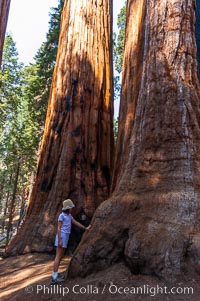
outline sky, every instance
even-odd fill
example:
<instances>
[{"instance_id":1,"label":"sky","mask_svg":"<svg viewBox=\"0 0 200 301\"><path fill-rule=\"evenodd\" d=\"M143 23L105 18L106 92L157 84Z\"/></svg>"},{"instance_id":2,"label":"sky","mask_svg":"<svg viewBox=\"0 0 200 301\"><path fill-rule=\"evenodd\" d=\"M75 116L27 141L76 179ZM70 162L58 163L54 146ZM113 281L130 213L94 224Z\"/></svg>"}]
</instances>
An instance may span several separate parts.
<instances>
[{"instance_id":1,"label":"sky","mask_svg":"<svg viewBox=\"0 0 200 301\"><path fill-rule=\"evenodd\" d=\"M11 0L11 4L8 21L7 28L7 32L11 32L17 48L19 55L19 60L27 65L29 62L33 62L33 58L43 42L45 41L47 30L48 32L48 26L50 7L57 7L57 0L32 0L34 1L26 0Z\"/></svg>"},{"instance_id":2,"label":"sky","mask_svg":"<svg viewBox=\"0 0 200 301\"><path fill-rule=\"evenodd\" d=\"M11 4L10 9L7 27L7 32L12 33L13 38L16 43L16 45L19 55L19 60L24 63L27 64L34 61L34 57L37 51L46 38L46 34L48 30L49 14L51 7L57 7L59 1L55 0L11 0ZM113 21L114 31L117 32L117 16L121 8L124 4L125 0L113 0L114 11L113 14ZM118 112L119 101L115 101L115 116L119 115Z\"/></svg>"}]
</instances>

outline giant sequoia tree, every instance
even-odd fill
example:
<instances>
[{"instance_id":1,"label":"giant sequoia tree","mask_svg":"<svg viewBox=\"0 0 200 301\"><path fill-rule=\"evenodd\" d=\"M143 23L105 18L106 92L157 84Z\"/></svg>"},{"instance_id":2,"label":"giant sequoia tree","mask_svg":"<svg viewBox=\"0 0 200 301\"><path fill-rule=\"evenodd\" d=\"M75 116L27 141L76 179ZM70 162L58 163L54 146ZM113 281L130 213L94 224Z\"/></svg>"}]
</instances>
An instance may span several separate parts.
<instances>
[{"instance_id":1,"label":"giant sequoia tree","mask_svg":"<svg viewBox=\"0 0 200 301\"><path fill-rule=\"evenodd\" d=\"M100 205L93 218L91 231L85 235L72 260L69 271L69 276L86 275L92 271L104 268L119 260L124 260L134 273L152 273L163 275L178 273L189 263L194 263L196 268L199 268L200 247L198 242L200 234L200 88L197 76L196 45L194 33L195 11L195 0L159 0L155 1L137 0L128 0L127 7L127 20L119 128L112 186L113 192L111 198Z\"/></svg>"},{"instance_id":2,"label":"giant sequoia tree","mask_svg":"<svg viewBox=\"0 0 200 301\"><path fill-rule=\"evenodd\" d=\"M10 1L12 0L0 0L0 64L1 66L2 54L4 41L6 29L8 17L9 10L10 6Z\"/></svg>"},{"instance_id":3,"label":"giant sequoia tree","mask_svg":"<svg viewBox=\"0 0 200 301\"><path fill-rule=\"evenodd\" d=\"M26 218L20 230L12 241L7 252L11 254L33 251L47 251L52 249L56 226L56 219L62 207L62 201L70 196L76 205L76 213L83 211L91 217L97 206L108 197L110 184L110 174L112 165L113 149L113 127L112 123L113 107L112 103L113 93L112 74L111 39L112 35L111 30L112 0L83 0L75 1L65 1L62 15L60 36L57 59L52 84L44 134L39 159L37 173Z\"/></svg>"}]
</instances>

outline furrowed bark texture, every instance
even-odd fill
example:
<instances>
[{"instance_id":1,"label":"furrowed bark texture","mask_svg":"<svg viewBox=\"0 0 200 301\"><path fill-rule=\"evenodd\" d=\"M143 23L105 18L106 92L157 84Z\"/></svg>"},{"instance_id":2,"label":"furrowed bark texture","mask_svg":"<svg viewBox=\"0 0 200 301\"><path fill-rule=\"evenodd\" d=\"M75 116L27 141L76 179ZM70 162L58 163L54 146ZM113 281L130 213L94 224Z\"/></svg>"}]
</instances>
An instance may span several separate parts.
<instances>
[{"instance_id":1,"label":"furrowed bark texture","mask_svg":"<svg viewBox=\"0 0 200 301\"><path fill-rule=\"evenodd\" d=\"M84 276L93 271L105 268L119 260L123 260L129 266L133 273L150 273L162 276L177 275L185 268L191 266L200 271L199 259L200 255L200 124L200 93L197 75L196 46L194 31L195 14L195 0L159 0L155 1L147 0L129 0L127 6L127 21L122 88L119 128L112 187L113 191L111 198L101 204L94 215L90 232L85 235L72 260L69 271L69 276L74 277L80 275Z\"/></svg>"},{"instance_id":2,"label":"furrowed bark texture","mask_svg":"<svg viewBox=\"0 0 200 301\"><path fill-rule=\"evenodd\" d=\"M82 212L91 217L98 205L109 196L110 176L112 165L114 140L113 135L113 104L111 40L112 34L111 29L112 1L106 0L84 0L74 1L65 1L62 17L61 29L58 52L48 109L37 174L26 218L19 232L9 246L7 252L9 254L21 253L33 251L48 251L52 250L56 228L58 215L61 211L63 200L70 197L76 205L74 215Z\"/></svg>"},{"instance_id":3,"label":"furrowed bark texture","mask_svg":"<svg viewBox=\"0 0 200 301\"><path fill-rule=\"evenodd\" d=\"M1 67L2 56L4 41L6 29L8 17L10 5L10 0L0 0L0 65Z\"/></svg>"},{"instance_id":4,"label":"furrowed bark texture","mask_svg":"<svg viewBox=\"0 0 200 301\"><path fill-rule=\"evenodd\" d=\"M198 70L198 76L200 79L200 0L196 0L196 7L195 14L196 18L195 27L195 33L197 45L197 54Z\"/></svg>"}]
</instances>

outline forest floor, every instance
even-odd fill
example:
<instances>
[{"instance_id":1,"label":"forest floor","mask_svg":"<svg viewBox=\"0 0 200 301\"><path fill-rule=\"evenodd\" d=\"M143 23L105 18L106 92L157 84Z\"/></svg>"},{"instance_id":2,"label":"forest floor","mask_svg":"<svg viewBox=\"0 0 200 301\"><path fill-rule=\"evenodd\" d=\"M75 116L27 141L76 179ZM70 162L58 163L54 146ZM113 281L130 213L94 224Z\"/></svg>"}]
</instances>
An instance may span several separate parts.
<instances>
[{"instance_id":1,"label":"forest floor","mask_svg":"<svg viewBox=\"0 0 200 301\"><path fill-rule=\"evenodd\" d=\"M95 273L85 278L67 279L60 285L51 285L50 281L52 270L54 255L33 253L35 254L30 254L7 258L0 260L0 301L40 301L55 300L82 301L95 301L102 300L106 301L117 300L146 301L152 300L161 301L196 301L200 300L200 276L185 274L179 279L174 280L172 279L165 281L152 276L136 275L132 275L130 271L121 262L105 270ZM70 261L70 257L65 257L61 263L60 272L65 274Z\"/></svg>"}]
</instances>

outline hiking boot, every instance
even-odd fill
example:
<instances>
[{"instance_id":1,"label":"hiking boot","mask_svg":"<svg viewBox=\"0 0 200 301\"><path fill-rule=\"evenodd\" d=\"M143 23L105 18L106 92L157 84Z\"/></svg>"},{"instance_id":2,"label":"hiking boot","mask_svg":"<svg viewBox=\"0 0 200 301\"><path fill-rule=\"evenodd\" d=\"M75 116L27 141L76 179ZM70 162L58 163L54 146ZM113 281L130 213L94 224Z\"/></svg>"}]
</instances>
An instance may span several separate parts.
<instances>
[{"instance_id":1,"label":"hiking boot","mask_svg":"<svg viewBox=\"0 0 200 301\"><path fill-rule=\"evenodd\" d=\"M65 278L66 277L59 275L61 276L57 275L59 276L54 279L52 276L51 280L51 284L58 284L64 282Z\"/></svg>"},{"instance_id":2,"label":"hiking boot","mask_svg":"<svg viewBox=\"0 0 200 301\"><path fill-rule=\"evenodd\" d=\"M61 273L58 273L58 277L61 279L65 280L65 276L60 274Z\"/></svg>"}]
</instances>

